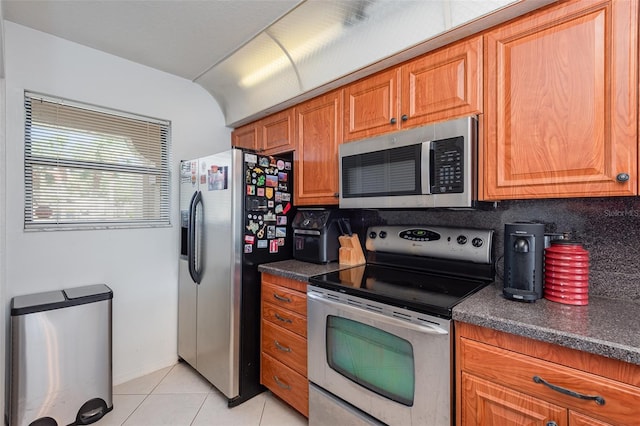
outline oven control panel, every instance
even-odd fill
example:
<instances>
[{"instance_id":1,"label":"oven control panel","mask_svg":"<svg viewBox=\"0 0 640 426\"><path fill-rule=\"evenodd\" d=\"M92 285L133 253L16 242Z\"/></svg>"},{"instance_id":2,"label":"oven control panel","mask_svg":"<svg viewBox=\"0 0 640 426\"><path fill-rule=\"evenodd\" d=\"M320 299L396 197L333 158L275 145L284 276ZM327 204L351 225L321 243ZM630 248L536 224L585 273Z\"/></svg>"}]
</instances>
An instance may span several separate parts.
<instances>
[{"instance_id":1,"label":"oven control panel","mask_svg":"<svg viewBox=\"0 0 640 426\"><path fill-rule=\"evenodd\" d=\"M378 226L370 227L367 232L366 247L367 251L373 251L432 257L490 264L493 239L493 230L485 229L459 228L421 225L401 226Z\"/></svg>"}]
</instances>

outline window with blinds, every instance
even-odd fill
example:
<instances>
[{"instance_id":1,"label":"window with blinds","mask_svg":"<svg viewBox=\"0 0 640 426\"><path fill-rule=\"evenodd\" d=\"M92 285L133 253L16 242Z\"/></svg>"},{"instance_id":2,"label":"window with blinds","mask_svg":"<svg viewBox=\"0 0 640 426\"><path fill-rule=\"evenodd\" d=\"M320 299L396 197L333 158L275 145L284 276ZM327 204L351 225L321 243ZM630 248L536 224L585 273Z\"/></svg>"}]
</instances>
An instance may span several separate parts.
<instances>
[{"instance_id":1,"label":"window with blinds","mask_svg":"<svg viewBox=\"0 0 640 426\"><path fill-rule=\"evenodd\" d=\"M25 229L65 229L164 226L170 225L170 169L169 122L95 107L26 92L25 100Z\"/></svg>"}]
</instances>

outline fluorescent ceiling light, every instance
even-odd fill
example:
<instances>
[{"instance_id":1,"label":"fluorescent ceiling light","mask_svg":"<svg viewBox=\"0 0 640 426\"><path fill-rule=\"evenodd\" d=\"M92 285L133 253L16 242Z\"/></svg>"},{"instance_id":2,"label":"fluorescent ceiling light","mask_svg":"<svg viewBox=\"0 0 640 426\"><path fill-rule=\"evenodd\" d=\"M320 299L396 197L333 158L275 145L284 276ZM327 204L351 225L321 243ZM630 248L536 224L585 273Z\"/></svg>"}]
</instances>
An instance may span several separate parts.
<instances>
[{"instance_id":1,"label":"fluorescent ceiling light","mask_svg":"<svg viewBox=\"0 0 640 426\"><path fill-rule=\"evenodd\" d=\"M240 87L245 88L250 88L276 75L286 69L292 66L296 69L296 63L300 59L308 55L321 50L335 41L344 33L343 28L341 23L335 23L310 39L304 41L297 46L291 49L285 49L277 39L266 32L273 41L282 51L282 55L278 58L271 61L241 78L239 82Z\"/></svg>"}]
</instances>

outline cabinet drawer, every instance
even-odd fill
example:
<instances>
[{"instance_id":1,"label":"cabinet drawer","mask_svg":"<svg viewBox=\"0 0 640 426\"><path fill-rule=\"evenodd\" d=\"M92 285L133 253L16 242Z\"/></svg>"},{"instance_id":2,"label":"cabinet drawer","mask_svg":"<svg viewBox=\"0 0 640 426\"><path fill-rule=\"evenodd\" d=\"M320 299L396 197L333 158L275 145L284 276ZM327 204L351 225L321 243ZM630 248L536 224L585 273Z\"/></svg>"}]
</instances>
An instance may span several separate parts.
<instances>
[{"instance_id":1,"label":"cabinet drawer","mask_svg":"<svg viewBox=\"0 0 640 426\"><path fill-rule=\"evenodd\" d=\"M289 310L284 309L280 307L267 302L263 300L262 309L262 317L263 319L306 338L307 332L307 322L306 317Z\"/></svg>"},{"instance_id":2,"label":"cabinet drawer","mask_svg":"<svg viewBox=\"0 0 640 426\"><path fill-rule=\"evenodd\" d=\"M461 368L463 372L468 372L519 391L591 416L595 418L615 423L628 424L631 420L640 418L640 389L626 384L571 368L463 338L460 342ZM601 405L590 399L581 399L551 388L551 385L587 396L599 396L605 400ZM550 385L535 380L534 377L544 380Z\"/></svg>"},{"instance_id":3,"label":"cabinet drawer","mask_svg":"<svg viewBox=\"0 0 640 426\"><path fill-rule=\"evenodd\" d=\"M275 394L281 398L305 416L308 417L308 382L306 378L263 352L261 367L261 382Z\"/></svg>"},{"instance_id":4,"label":"cabinet drawer","mask_svg":"<svg viewBox=\"0 0 640 426\"><path fill-rule=\"evenodd\" d=\"M262 300L283 308L296 312L306 317L307 313L306 294L280 286L279 286L263 281L262 284Z\"/></svg>"},{"instance_id":5,"label":"cabinet drawer","mask_svg":"<svg viewBox=\"0 0 640 426\"><path fill-rule=\"evenodd\" d=\"M307 375L307 340L289 331L265 321L262 321L262 351L270 355L274 358L290 367L306 377Z\"/></svg>"}]
</instances>

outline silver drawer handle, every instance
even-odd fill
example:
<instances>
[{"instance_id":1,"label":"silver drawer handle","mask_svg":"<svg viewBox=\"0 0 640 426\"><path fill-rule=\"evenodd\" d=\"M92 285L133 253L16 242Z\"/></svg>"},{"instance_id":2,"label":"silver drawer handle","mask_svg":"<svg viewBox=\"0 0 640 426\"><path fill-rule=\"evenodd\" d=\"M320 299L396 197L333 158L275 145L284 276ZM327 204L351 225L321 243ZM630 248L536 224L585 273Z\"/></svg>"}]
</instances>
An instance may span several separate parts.
<instances>
[{"instance_id":1,"label":"silver drawer handle","mask_svg":"<svg viewBox=\"0 0 640 426\"><path fill-rule=\"evenodd\" d=\"M598 395L592 396L579 393L556 385L550 383L538 376L533 376L533 381L536 383L542 384L548 387L553 390L569 396L585 400L591 400L595 401L599 405L605 405L605 399Z\"/></svg>"},{"instance_id":2,"label":"silver drawer handle","mask_svg":"<svg viewBox=\"0 0 640 426\"><path fill-rule=\"evenodd\" d=\"M284 383L280 381L278 377L274 375L273 377L277 385L283 389L288 390L292 389L291 388L291 386Z\"/></svg>"},{"instance_id":3,"label":"silver drawer handle","mask_svg":"<svg viewBox=\"0 0 640 426\"><path fill-rule=\"evenodd\" d=\"M276 340L274 340L275 345L278 350L285 352L291 352L291 349L287 347L283 346Z\"/></svg>"},{"instance_id":4,"label":"silver drawer handle","mask_svg":"<svg viewBox=\"0 0 640 426\"><path fill-rule=\"evenodd\" d=\"M291 319L281 317L278 313L273 314L275 315L276 319L277 319L282 322L289 323L289 324L293 322L292 321Z\"/></svg>"},{"instance_id":5,"label":"silver drawer handle","mask_svg":"<svg viewBox=\"0 0 640 426\"><path fill-rule=\"evenodd\" d=\"M276 293L273 293L273 297L277 300L288 303L291 303L291 299L286 297L281 296Z\"/></svg>"}]
</instances>

